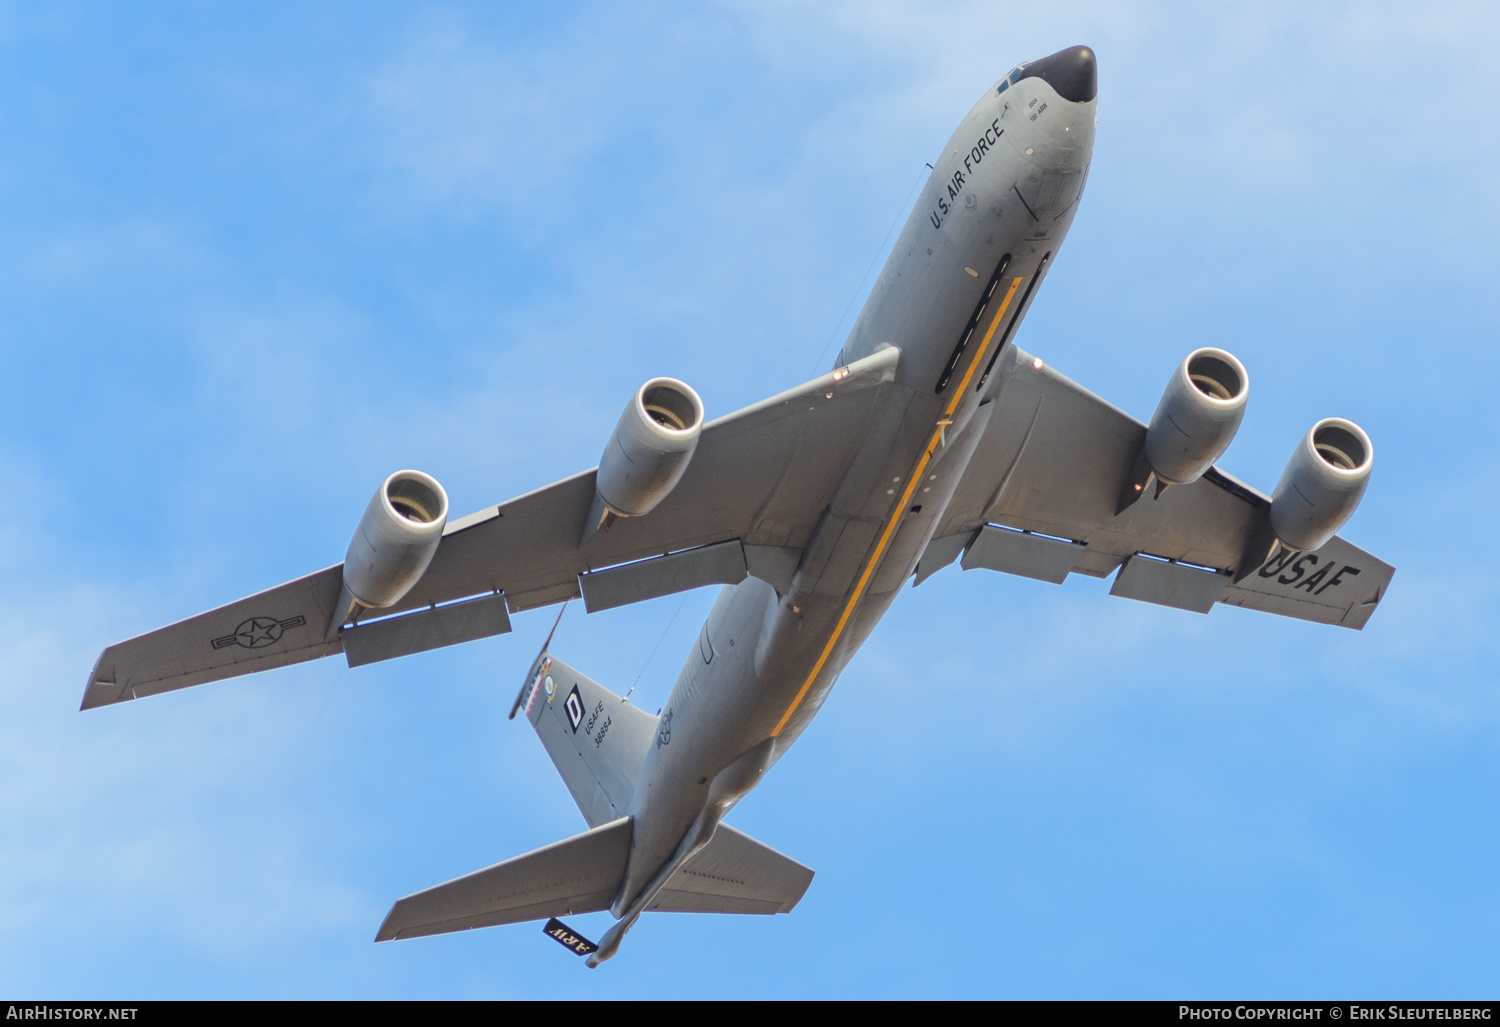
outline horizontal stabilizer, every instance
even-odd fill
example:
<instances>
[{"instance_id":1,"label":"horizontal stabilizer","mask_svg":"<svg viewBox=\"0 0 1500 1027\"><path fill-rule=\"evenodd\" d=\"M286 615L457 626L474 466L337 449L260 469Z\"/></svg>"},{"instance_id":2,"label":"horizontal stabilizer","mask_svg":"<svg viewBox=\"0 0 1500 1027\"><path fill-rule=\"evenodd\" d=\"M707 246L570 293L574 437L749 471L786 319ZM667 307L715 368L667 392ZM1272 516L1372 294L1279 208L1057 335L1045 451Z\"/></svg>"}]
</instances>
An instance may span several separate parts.
<instances>
[{"instance_id":1,"label":"horizontal stabilizer","mask_svg":"<svg viewBox=\"0 0 1500 1027\"><path fill-rule=\"evenodd\" d=\"M710 842L678 868L646 908L653 911L759 914L788 913L798 903L811 883L814 871L741 832L721 823Z\"/></svg>"},{"instance_id":2,"label":"horizontal stabilizer","mask_svg":"<svg viewBox=\"0 0 1500 1027\"><path fill-rule=\"evenodd\" d=\"M613 901L623 878L632 837L632 820L624 818L397 901L377 933L377 941L409 938L608 909Z\"/></svg>"}]
</instances>

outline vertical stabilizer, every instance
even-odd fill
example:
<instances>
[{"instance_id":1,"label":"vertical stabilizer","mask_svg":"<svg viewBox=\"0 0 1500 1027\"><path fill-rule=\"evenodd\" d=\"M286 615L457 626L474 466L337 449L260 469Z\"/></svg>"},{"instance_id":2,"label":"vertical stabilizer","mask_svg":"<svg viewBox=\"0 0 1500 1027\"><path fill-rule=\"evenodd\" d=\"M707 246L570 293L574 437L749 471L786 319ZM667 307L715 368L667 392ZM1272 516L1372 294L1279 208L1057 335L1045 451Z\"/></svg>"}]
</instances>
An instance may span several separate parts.
<instances>
[{"instance_id":1,"label":"vertical stabilizer","mask_svg":"<svg viewBox=\"0 0 1500 1027\"><path fill-rule=\"evenodd\" d=\"M591 828L626 816L634 787L658 727L658 718L637 708L544 650L531 668L519 702Z\"/></svg>"}]
</instances>

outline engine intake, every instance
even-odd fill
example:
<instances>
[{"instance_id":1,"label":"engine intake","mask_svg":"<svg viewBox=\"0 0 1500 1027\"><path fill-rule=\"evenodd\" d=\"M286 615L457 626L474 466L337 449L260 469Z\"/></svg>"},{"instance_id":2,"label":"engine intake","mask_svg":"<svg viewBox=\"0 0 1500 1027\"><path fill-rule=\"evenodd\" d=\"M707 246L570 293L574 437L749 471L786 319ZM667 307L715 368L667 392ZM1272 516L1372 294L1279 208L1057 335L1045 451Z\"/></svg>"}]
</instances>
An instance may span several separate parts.
<instances>
[{"instance_id":1,"label":"engine intake","mask_svg":"<svg viewBox=\"0 0 1500 1027\"><path fill-rule=\"evenodd\" d=\"M348 547L343 574L344 596L335 615L341 625L351 611L350 601L366 608L384 608L396 604L422 577L437 550L448 517L449 505L445 490L434 478L416 470L403 470L391 475L374 494Z\"/></svg>"},{"instance_id":2,"label":"engine intake","mask_svg":"<svg viewBox=\"0 0 1500 1027\"><path fill-rule=\"evenodd\" d=\"M1350 518L1362 499L1370 477L1374 449L1367 434L1354 423L1337 417L1319 420L1295 448L1273 494L1269 520L1275 536L1290 550L1313 551L1327 543Z\"/></svg>"},{"instance_id":3,"label":"engine intake","mask_svg":"<svg viewBox=\"0 0 1500 1027\"><path fill-rule=\"evenodd\" d=\"M704 407L697 393L683 382L670 378L651 378L630 399L604 451L597 473L595 510L588 527L589 532L615 518L641 516L651 511L671 492L685 472L695 450L704 421Z\"/></svg>"},{"instance_id":4,"label":"engine intake","mask_svg":"<svg viewBox=\"0 0 1500 1027\"><path fill-rule=\"evenodd\" d=\"M1185 484L1197 480L1225 451L1235 435L1243 417L1248 397L1248 375L1242 364L1225 350L1203 347L1191 353L1172 375L1149 425L1143 451L1150 469L1166 484Z\"/></svg>"}]
</instances>

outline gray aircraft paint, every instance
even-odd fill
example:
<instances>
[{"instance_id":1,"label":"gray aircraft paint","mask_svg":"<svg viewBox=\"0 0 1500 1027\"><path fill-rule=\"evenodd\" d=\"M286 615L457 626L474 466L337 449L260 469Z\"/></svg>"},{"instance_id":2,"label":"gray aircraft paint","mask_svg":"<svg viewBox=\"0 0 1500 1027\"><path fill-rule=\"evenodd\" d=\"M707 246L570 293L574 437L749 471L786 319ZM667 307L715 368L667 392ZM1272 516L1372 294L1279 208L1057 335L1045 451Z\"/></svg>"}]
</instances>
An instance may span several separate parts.
<instances>
[{"instance_id":1,"label":"gray aircraft paint","mask_svg":"<svg viewBox=\"0 0 1500 1027\"><path fill-rule=\"evenodd\" d=\"M718 821L794 742L816 714L839 675L910 576L973 452L982 424L972 424L988 390L977 387L986 367L1025 315L1024 308L1071 226L1092 153L1097 99L1071 103L1040 77L1029 77L1001 91L990 89L964 119L946 145L837 361L845 364L890 345L901 351L895 382L883 387L868 440L843 478L804 552L790 588L782 595L757 578L723 588L704 628L715 657L706 664L698 646L689 654L661 716L671 718L671 740L650 750L630 805L635 827L625 880L611 912L623 919L603 938L590 966L610 957L652 893L681 862L709 840ZM1009 261L980 329L999 321L987 347L977 330L941 395L934 388L998 263L1009 253ZM960 401L930 462L922 458L955 395ZM925 480L912 491L910 477L919 465ZM882 546L893 517L900 519Z\"/></svg>"},{"instance_id":2,"label":"gray aircraft paint","mask_svg":"<svg viewBox=\"0 0 1500 1027\"><path fill-rule=\"evenodd\" d=\"M1016 348L1012 340L1069 230L1088 175L1096 117L1093 53L1076 47L1019 67L966 115L944 149L830 374L702 426L696 454L678 486L647 514L599 523L593 469L447 524L430 565L410 591L365 622L345 617L344 568L338 565L105 649L90 675L85 709L344 651L351 667L510 630L508 614L581 596L592 611L713 582L726 582L658 718L633 710L604 745L607 727L577 743L578 722L534 717L535 679L520 698L589 822L590 832L399 901L378 937L407 937L609 906L618 919L588 961L607 960L644 909L780 912L796 904L811 877L810 869L718 823L807 728L842 671L915 571L918 582L962 555L962 563L1056 582L1074 572L1100 577L1118 571L1111 594L1205 613L1219 603L1360 629L1381 600L1394 569L1336 536L1311 553L1268 550L1270 498L1212 467L1198 480L1124 504L1149 429ZM684 878L733 865L741 871L735 896L683 887ZM583 679L600 711L612 693Z\"/></svg>"}]
</instances>

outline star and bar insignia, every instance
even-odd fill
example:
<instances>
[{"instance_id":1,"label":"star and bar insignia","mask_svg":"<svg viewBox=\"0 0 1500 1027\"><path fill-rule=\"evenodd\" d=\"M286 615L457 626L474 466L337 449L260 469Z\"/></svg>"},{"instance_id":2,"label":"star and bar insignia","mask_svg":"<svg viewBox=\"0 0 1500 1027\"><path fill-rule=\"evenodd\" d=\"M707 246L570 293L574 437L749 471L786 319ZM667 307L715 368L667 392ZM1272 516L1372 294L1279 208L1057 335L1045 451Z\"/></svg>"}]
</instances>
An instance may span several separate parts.
<instances>
[{"instance_id":1,"label":"star and bar insignia","mask_svg":"<svg viewBox=\"0 0 1500 1027\"><path fill-rule=\"evenodd\" d=\"M269 617L252 617L241 623L232 634L213 639L212 646L215 650L236 644L246 648L260 648L271 645L278 641L286 630L306 624L305 617L299 615L288 619L280 620Z\"/></svg>"}]
</instances>

